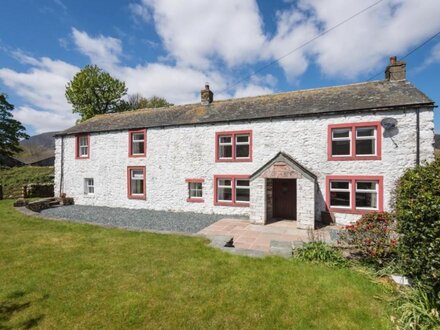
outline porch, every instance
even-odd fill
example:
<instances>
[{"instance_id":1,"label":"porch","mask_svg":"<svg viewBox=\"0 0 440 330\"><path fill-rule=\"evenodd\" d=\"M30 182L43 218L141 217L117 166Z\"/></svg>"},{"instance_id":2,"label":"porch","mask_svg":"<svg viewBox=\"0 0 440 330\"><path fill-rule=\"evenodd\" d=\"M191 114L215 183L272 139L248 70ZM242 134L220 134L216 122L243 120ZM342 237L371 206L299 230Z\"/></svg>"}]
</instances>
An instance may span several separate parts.
<instances>
[{"instance_id":1,"label":"porch","mask_svg":"<svg viewBox=\"0 0 440 330\"><path fill-rule=\"evenodd\" d=\"M298 162L283 152L279 152L275 157L270 160L250 177L251 181L251 201L250 218L252 223L262 225L268 225L272 227L277 227L282 225L275 223L280 220L291 220L292 224L285 222L282 223L296 229L314 229L316 225L315 212L316 179L316 175L308 170Z\"/></svg>"}]
</instances>

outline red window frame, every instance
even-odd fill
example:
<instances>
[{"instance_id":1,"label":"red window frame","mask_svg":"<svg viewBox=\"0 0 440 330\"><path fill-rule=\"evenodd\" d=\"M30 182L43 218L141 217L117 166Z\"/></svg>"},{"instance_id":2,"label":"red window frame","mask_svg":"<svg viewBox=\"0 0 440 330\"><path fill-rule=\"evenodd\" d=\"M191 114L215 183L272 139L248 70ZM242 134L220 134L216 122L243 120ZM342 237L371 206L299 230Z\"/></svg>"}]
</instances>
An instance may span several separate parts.
<instances>
[{"instance_id":1,"label":"red window frame","mask_svg":"<svg viewBox=\"0 0 440 330\"><path fill-rule=\"evenodd\" d=\"M251 175L236 175L230 174L232 175L215 175L214 178L214 205L217 206L225 206L244 207L248 207L250 206L250 202L237 202L236 199L236 180L245 179L249 179ZM218 180L221 179L230 179L232 182L232 201L230 202L218 201Z\"/></svg>"},{"instance_id":2,"label":"red window frame","mask_svg":"<svg viewBox=\"0 0 440 330\"><path fill-rule=\"evenodd\" d=\"M191 197L187 196L189 197L185 200L188 202L195 203L203 203L204 201L204 197ZM188 184L191 183L202 183L202 187L205 180L204 179L196 178L189 178L184 181ZM203 192L202 193L203 195Z\"/></svg>"},{"instance_id":3,"label":"red window frame","mask_svg":"<svg viewBox=\"0 0 440 330\"><path fill-rule=\"evenodd\" d=\"M129 149L128 156L131 158L135 158L144 157L146 156L147 148L147 130L145 129L141 129L139 130L129 130L128 135L128 141ZM144 153L142 154L133 154L133 149L132 138L133 134L137 134L139 133L143 133L144 137Z\"/></svg>"},{"instance_id":4,"label":"red window frame","mask_svg":"<svg viewBox=\"0 0 440 330\"><path fill-rule=\"evenodd\" d=\"M127 169L127 195L129 199L138 199L145 200L146 198L146 167L144 166L128 166ZM131 171L134 170L142 170L143 172L143 195L132 195L131 191Z\"/></svg>"},{"instance_id":5,"label":"red window frame","mask_svg":"<svg viewBox=\"0 0 440 330\"><path fill-rule=\"evenodd\" d=\"M328 126L328 139L327 143L328 159L330 161L342 161L365 160L381 160L382 148L382 134L381 125L379 121L372 122L348 123L336 124L332 124ZM369 155L364 156L362 155L356 155L356 128L361 127L376 127L376 155L373 156ZM332 129L339 129L342 128L351 129L351 156L332 156Z\"/></svg>"},{"instance_id":6,"label":"red window frame","mask_svg":"<svg viewBox=\"0 0 440 330\"><path fill-rule=\"evenodd\" d=\"M215 132L215 162L252 162L252 151L253 147L252 130L241 130L237 131L233 131ZM249 158L236 158L236 135L249 135ZM219 138L222 136L231 136L232 142L232 158L225 159L219 157Z\"/></svg>"},{"instance_id":7,"label":"red window frame","mask_svg":"<svg viewBox=\"0 0 440 330\"><path fill-rule=\"evenodd\" d=\"M90 141L90 134L79 134L75 136L75 159L89 159L90 157L90 148L91 150ZM87 136L87 141L88 151L87 156L80 156L80 138L85 136L86 138Z\"/></svg>"},{"instance_id":8,"label":"red window frame","mask_svg":"<svg viewBox=\"0 0 440 330\"><path fill-rule=\"evenodd\" d=\"M371 212L383 212L383 176L350 176L343 175L339 176L326 176L326 205L328 210L332 212L339 213L359 214L363 214ZM356 208L356 181L378 181L378 210L360 209ZM330 207L330 181L337 181L335 180L347 181L351 181L351 188L350 192L351 204L351 208L346 208Z\"/></svg>"}]
</instances>

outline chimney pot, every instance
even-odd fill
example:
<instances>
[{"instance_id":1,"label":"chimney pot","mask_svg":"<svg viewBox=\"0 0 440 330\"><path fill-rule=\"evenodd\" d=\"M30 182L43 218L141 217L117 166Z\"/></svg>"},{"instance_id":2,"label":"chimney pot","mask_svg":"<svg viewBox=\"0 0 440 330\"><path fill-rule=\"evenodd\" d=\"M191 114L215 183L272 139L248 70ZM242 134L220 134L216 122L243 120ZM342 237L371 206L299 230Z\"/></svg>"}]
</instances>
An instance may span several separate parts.
<instances>
[{"instance_id":1,"label":"chimney pot","mask_svg":"<svg viewBox=\"0 0 440 330\"><path fill-rule=\"evenodd\" d=\"M205 84L205 89L202 89L201 92L201 104L204 105L208 105L213 102L213 93L210 89L209 84L207 81Z\"/></svg>"},{"instance_id":2,"label":"chimney pot","mask_svg":"<svg viewBox=\"0 0 440 330\"><path fill-rule=\"evenodd\" d=\"M393 81L406 80L406 63L403 61L397 61L397 57L395 56L391 56L390 59L390 63L387 67L385 71L385 79L389 81Z\"/></svg>"}]
</instances>

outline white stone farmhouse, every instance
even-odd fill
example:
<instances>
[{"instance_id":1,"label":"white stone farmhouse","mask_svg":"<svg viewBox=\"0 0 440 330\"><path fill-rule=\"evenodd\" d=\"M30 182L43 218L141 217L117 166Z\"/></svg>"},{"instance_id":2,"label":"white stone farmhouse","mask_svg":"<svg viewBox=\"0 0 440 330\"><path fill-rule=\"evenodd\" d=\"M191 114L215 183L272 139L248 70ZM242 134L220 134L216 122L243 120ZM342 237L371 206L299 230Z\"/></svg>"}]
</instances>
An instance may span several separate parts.
<instances>
[{"instance_id":1,"label":"white stone farmhouse","mask_svg":"<svg viewBox=\"0 0 440 330\"><path fill-rule=\"evenodd\" d=\"M433 158L433 116L434 102L405 79L406 65L393 57L386 70L385 80L229 100L215 101L208 85L201 93L202 103L97 116L58 134L56 138L55 182L56 195L65 194L73 198L76 204L102 206L249 216L252 222L264 224L281 219L297 220L298 228L311 228L319 221L333 217L338 224L345 224L357 220L364 212L388 210L395 182L406 169Z\"/></svg>"}]
</instances>

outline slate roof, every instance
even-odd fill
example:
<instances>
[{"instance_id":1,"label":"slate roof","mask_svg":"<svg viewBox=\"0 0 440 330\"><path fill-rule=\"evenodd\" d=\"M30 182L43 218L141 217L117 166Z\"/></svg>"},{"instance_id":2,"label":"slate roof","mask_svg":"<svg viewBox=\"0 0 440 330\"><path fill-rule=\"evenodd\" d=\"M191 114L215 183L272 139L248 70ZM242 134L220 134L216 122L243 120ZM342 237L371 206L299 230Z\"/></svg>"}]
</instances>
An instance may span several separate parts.
<instances>
[{"instance_id":1,"label":"slate roof","mask_svg":"<svg viewBox=\"0 0 440 330\"><path fill-rule=\"evenodd\" d=\"M207 106L196 104L181 105L156 109L144 109L120 113L99 115L57 134L65 135L82 133L157 127L249 120L283 117L297 117L326 114L361 111L384 110L417 106L434 106L434 102L408 81L394 81L382 80L341 86L304 90L260 96L216 101Z\"/></svg>"}]
</instances>

